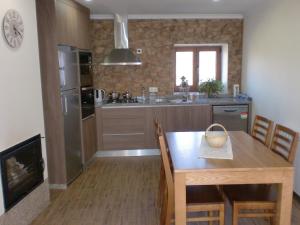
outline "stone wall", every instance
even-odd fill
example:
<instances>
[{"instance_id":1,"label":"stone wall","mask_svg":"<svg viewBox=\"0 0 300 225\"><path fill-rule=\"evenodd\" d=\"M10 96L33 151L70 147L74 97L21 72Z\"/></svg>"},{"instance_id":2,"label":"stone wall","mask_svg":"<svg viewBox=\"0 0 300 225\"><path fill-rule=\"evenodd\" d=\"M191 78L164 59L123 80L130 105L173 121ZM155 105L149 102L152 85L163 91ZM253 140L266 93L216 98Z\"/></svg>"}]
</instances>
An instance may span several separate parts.
<instances>
[{"instance_id":1,"label":"stone wall","mask_svg":"<svg viewBox=\"0 0 300 225\"><path fill-rule=\"evenodd\" d=\"M102 66L97 63L103 62L104 56L108 54L114 46L113 25L113 20L96 20L92 21L92 47L96 64L94 71L94 86L97 88L103 88L109 92L113 90L124 92L127 89L135 95L141 95L141 90L144 86L147 91L149 86L157 86L159 89L159 95L168 95L173 93L175 80L174 73L174 44L194 44L217 43L228 43L229 47L229 60L228 83L229 92L231 92L233 84L241 84L241 79L243 20L237 19L228 19L198 20L194 19L188 20L129 20L129 45L134 51L138 48L144 49L141 57L143 64L142 66Z\"/></svg>"}]
</instances>

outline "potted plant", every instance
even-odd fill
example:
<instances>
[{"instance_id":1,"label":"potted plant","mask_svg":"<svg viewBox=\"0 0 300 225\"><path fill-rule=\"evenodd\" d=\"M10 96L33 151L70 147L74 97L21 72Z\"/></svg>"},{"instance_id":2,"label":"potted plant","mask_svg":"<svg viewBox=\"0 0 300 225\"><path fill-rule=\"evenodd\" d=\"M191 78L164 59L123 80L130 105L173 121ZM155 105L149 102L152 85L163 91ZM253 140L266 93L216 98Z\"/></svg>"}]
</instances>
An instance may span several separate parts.
<instances>
[{"instance_id":1,"label":"potted plant","mask_svg":"<svg viewBox=\"0 0 300 225\"><path fill-rule=\"evenodd\" d=\"M199 92L204 93L206 93L209 98L217 96L220 92L222 92L224 87L221 81L216 80L212 79L207 80L209 81L203 82L199 85Z\"/></svg>"}]
</instances>

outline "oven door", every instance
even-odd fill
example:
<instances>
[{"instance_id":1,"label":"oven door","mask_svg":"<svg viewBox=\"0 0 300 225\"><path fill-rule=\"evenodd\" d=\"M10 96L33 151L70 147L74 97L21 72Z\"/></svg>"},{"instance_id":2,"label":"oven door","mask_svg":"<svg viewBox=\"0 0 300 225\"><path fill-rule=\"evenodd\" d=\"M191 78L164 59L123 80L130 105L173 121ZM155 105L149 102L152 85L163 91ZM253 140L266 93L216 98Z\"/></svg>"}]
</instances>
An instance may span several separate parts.
<instances>
[{"instance_id":1,"label":"oven door","mask_svg":"<svg viewBox=\"0 0 300 225\"><path fill-rule=\"evenodd\" d=\"M82 87L81 90L81 101L82 115L82 119L86 118L89 116L94 114L95 113L94 98L94 91L93 87Z\"/></svg>"}]
</instances>

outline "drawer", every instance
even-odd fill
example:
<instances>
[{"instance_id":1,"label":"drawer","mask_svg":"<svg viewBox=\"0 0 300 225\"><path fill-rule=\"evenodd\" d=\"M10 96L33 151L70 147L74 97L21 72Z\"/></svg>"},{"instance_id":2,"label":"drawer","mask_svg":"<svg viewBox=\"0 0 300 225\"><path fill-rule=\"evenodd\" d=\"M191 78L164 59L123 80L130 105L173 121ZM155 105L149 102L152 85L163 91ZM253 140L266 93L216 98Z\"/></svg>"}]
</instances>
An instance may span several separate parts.
<instances>
[{"instance_id":1,"label":"drawer","mask_svg":"<svg viewBox=\"0 0 300 225\"><path fill-rule=\"evenodd\" d=\"M140 118L145 118L145 109L143 108L103 108L102 117L104 119L126 119L135 118L133 119Z\"/></svg>"},{"instance_id":2,"label":"drawer","mask_svg":"<svg viewBox=\"0 0 300 225\"><path fill-rule=\"evenodd\" d=\"M143 148L145 147L144 134L142 133L140 134L134 134L114 135L103 135L103 150L123 150L138 149Z\"/></svg>"},{"instance_id":3,"label":"drawer","mask_svg":"<svg viewBox=\"0 0 300 225\"><path fill-rule=\"evenodd\" d=\"M103 121L103 125L102 130L103 128L103 134L117 134L136 133L144 133L145 127L145 122L144 118L125 118L127 119L120 118L117 118L113 119L104 119Z\"/></svg>"}]
</instances>

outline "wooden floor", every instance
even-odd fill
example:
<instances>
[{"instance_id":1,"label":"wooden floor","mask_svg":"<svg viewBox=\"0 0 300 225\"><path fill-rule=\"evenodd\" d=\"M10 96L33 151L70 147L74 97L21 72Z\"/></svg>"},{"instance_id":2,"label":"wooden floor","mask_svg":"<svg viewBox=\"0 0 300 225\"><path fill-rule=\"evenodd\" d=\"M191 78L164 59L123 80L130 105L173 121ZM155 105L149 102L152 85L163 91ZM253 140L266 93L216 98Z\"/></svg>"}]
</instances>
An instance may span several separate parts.
<instances>
[{"instance_id":1,"label":"wooden floor","mask_svg":"<svg viewBox=\"0 0 300 225\"><path fill-rule=\"evenodd\" d=\"M104 158L95 160L93 164L74 182L70 186L67 191L52 191L51 196L52 202L49 206L31 225L157 225L159 220L159 211L155 205L158 187L158 181L160 165L160 161L159 157L129 157L127 158ZM300 202L295 199L293 209L293 225L300 225ZM245 220L240 222L240 225L260 225L269 224L265 221Z\"/></svg>"}]
</instances>

